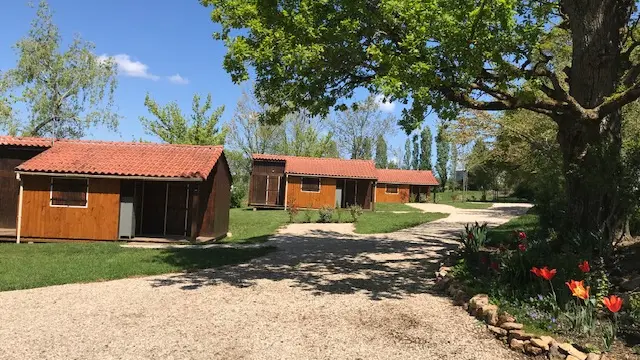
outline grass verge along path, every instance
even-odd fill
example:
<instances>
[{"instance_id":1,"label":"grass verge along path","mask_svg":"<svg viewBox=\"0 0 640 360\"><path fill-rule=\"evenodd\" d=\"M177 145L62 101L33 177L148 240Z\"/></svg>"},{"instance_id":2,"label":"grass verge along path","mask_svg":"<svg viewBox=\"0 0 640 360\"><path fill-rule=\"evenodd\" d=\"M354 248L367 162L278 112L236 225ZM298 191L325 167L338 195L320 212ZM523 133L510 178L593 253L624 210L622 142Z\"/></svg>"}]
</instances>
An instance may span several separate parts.
<instances>
[{"instance_id":1,"label":"grass verge along path","mask_svg":"<svg viewBox=\"0 0 640 360\"><path fill-rule=\"evenodd\" d=\"M247 208L230 209L230 216L229 231L233 236L222 239L221 242L226 243L255 243L264 242L280 228L288 223L289 217L287 212L282 210L259 210L255 211Z\"/></svg>"},{"instance_id":2,"label":"grass verge along path","mask_svg":"<svg viewBox=\"0 0 640 360\"><path fill-rule=\"evenodd\" d=\"M389 212L393 211L412 212L421 212L418 208L414 208L403 203L376 203L375 206L375 211L378 212Z\"/></svg>"},{"instance_id":3,"label":"grass verge along path","mask_svg":"<svg viewBox=\"0 0 640 360\"><path fill-rule=\"evenodd\" d=\"M401 213L367 212L362 215L355 224L355 232L361 234L387 233L415 226L443 218L447 217L450 214L438 213L425 213L421 212Z\"/></svg>"},{"instance_id":4,"label":"grass verge along path","mask_svg":"<svg viewBox=\"0 0 640 360\"><path fill-rule=\"evenodd\" d=\"M491 245L508 244L516 242L514 234L515 231L523 231L529 235L533 235L539 228L540 221L539 216L532 208L527 213L527 214L514 218L503 224L497 227L489 229L487 236Z\"/></svg>"},{"instance_id":5,"label":"grass verge along path","mask_svg":"<svg viewBox=\"0 0 640 360\"><path fill-rule=\"evenodd\" d=\"M480 202L465 202L449 201L451 202L443 201L437 201L438 204L450 205L456 208L465 209L486 209L490 208L493 204L494 203Z\"/></svg>"},{"instance_id":6,"label":"grass verge along path","mask_svg":"<svg viewBox=\"0 0 640 360\"><path fill-rule=\"evenodd\" d=\"M207 249L152 249L124 248L117 242L95 242L91 243L52 243L18 244L8 243L0 244L0 291L24 289L55 285L110 280L138 276L150 275L217 267L245 262L273 251L276 247L269 247L238 249L227 248Z\"/></svg>"}]
</instances>

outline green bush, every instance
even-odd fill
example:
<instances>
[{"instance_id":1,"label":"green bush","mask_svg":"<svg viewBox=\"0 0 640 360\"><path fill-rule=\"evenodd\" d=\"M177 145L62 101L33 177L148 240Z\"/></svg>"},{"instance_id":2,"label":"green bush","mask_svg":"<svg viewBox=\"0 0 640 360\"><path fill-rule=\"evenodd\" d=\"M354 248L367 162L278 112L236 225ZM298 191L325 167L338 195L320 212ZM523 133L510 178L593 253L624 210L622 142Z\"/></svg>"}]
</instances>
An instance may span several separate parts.
<instances>
[{"instance_id":1,"label":"green bush","mask_svg":"<svg viewBox=\"0 0 640 360\"><path fill-rule=\"evenodd\" d=\"M309 210L303 212L304 219L303 217L303 223L311 223L312 221L312 216L311 211L307 211Z\"/></svg>"},{"instance_id":2,"label":"green bush","mask_svg":"<svg viewBox=\"0 0 640 360\"><path fill-rule=\"evenodd\" d=\"M332 222L334 209L326 206L324 206L318 210L319 214L319 217L318 222L321 223L328 223Z\"/></svg>"},{"instance_id":3,"label":"green bush","mask_svg":"<svg viewBox=\"0 0 640 360\"><path fill-rule=\"evenodd\" d=\"M417 197L415 193L414 194L410 194L409 201L411 203L416 203L417 201Z\"/></svg>"},{"instance_id":4,"label":"green bush","mask_svg":"<svg viewBox=\"0 0 640 360\"><path fill-rule=\"evenodd\" d=\"M353 222L356 222L361 215L362 215L363 211L362 207L361 207L358 205L351 205L349 208L350 214L352 218Z\"/></svg>"},{"instance_id":5,"label":"green bush","mask_svg":"<svg viewBox=\"0 0 640 360\"><path fill-rule=\"evenodd\" d=\"M247 193L246 184L234 184L231 188L230 200L230 204L231 208L240 208L246 206L246 200L245 198Z\"/></svg>"},{"instance_id":6,"label":"green bush","mask_svg":"<svg viewBox=\"0 0 640 360\"><path fill-rule=\"evenodd\" d=\"M296 201L289 201L288 205L287 206L287 210L289 217L289 222L294 224L295 220L295 219L298 214L300 210L298 206L295 202Z\"/></svg>"}]
</instances>

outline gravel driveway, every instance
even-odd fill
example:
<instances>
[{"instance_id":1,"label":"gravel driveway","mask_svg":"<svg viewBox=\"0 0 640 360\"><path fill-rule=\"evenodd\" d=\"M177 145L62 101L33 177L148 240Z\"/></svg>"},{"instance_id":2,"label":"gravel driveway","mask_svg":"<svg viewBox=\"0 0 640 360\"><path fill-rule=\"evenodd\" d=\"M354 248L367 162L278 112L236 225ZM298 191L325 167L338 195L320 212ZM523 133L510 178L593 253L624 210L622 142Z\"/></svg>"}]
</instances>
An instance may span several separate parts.
<instances>
[{"instance_id":1,"label":"gravel driveway","mask_svg":"<svg viewBox=\"0 0 640 360\"><path fill-rule=\"evenodd\" d=\"M441 257L456 245L452 239L465 221L489 219L494 225L526 210L525 206L513 204L485 210L455 211L447 218L417 227L386 235L364 236L352 234L350 225L338 224L319 225L299 224L288 227L272 240L280 250L250 263L194 273L137 278L87 284L76 284L0 293L0 359L457 359L520 359L490 336L460 308L452 306L448 300L429 292L430 278Z\"/></svg>"}]
</instances>

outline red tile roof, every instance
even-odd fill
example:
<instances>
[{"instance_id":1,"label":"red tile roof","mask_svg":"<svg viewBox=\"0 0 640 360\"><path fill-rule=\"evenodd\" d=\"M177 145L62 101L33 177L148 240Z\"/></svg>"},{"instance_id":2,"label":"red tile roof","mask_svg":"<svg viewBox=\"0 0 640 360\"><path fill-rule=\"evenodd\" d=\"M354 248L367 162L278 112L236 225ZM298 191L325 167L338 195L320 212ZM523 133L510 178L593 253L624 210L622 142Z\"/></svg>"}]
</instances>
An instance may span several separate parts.
<instances>
[{"instance_id":1,"label":"red tile roof","mask_svg":"<svg viewBox=\"0 0 640 360\"><path fill-rule=\"evenodd\" d=\"M436 186L440 184L433 175L432 171L422 170L411 170L389 169L378 169L377 171L379 183L405 184L416 185L431 185Z\"/></svg>"},{"instance_id":2,"label":"red tile roof","mask_svg":"<svg viewBox=\"0 0 640 360\"><path fill-rule=\"evenodd\" d=\"M51 147L53 139L51 138L29 137L0 136L0 146L7 146L30 147L35 147L44 148Z\"/></svg>"},{"instance_id":3,"label":"red tile roof","mask_svg":"<svg viewBox=\"0 0 640 360\"><path fill-rule=\"evenodd\" d=\"M259 154L252 154L253 160L285 161L285 173L290 174L345 178L377 179L375 165L372 160L352 160L332 158L323 158L303 157L279 155Z\"/></svg>"},{"instance_id":4,"label":"red tile roof","mask_svg":"<svg viewBox=\"0 0 640 360\"><path fill-rule=\"evenodd\" d=\"M61 140L55 142L51 148L16 167L16 171L115 176L126 176L180 178L195 178L206 179L224 150L222 146L171 145L167 144L139 143L109 142L74 140Z\"/></svg>"}]
</instances>

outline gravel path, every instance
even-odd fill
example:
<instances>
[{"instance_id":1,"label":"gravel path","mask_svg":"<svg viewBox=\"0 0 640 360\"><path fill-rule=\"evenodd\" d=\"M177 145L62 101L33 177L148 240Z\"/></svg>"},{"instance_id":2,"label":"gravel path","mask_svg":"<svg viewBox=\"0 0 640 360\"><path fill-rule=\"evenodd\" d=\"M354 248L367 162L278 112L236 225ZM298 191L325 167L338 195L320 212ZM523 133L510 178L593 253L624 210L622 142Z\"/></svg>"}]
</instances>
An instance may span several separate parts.
<instances>
[{"instance_id":1,"label":"gravel path","mask_svg":"<svg viewBox=\"0 0 640 360\"><path fill-rule=\"evenodd\" d=\"M249 263L212 270L87 284L76 284L0 293L0 359L453 359L520 359L490 336L460 308L452 306L448 300L429 292L429 280L440 258L457 244L451 240L468 218L489 219L496 225L527 209L520 205L505 205L495 209L454 212L447 218L417 227L386 235L364 236L352 234L349 224L310 225L296 224L288 227L272 240L280 250Z\"/></svg>"}]
</instances>

